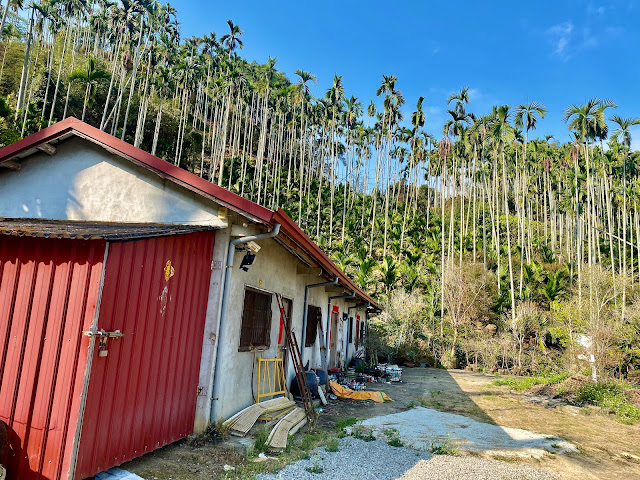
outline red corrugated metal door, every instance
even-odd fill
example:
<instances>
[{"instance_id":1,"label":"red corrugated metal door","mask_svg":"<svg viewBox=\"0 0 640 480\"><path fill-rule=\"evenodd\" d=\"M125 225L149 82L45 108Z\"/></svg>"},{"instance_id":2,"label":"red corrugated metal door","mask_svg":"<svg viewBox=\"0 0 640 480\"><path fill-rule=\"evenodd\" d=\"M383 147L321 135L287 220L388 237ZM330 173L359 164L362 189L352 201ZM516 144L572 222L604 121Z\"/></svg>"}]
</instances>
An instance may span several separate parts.
<instances>
[{"instance_id":1,"label":"red corrugated metal door","mask_svg":"<svg viewBox=\"0 0 640 480\"><path fill-rule=\"evenodd\" d=\"M82 332L89 329L94 318L106 242L0 236L0 419L8 424L10 445L3 462L8 468L8 479L67 479L73 442L76 431L89 342Z\"/></svg>"},{"instance_id":2,"label":"red corrugated metal door","mask_svg":"<svg viewBox=\"0 0 640 480\"><path fill-rule=\"evenodd\" d=\"M98 328L108 331L120 330L125 337L107 339L107 357L99 357L97 347L92 367L77 464L76 479L82 479L189 435L193 430L204 325L207 305L215 231L110 244L105 274Z\"/></svg>"}]
</instances>

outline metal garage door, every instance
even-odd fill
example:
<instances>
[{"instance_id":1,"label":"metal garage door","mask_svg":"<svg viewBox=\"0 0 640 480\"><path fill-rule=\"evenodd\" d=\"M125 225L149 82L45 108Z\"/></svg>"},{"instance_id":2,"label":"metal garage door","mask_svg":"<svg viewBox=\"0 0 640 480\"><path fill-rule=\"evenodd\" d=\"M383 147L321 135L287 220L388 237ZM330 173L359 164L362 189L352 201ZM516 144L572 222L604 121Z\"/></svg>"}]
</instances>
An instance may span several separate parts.
<instances>
[{"instance_id":1,"label":"metal garage door","mask_svg":"<svg viewBox=\"0 0 640 480\"><path fill-rule=\"evenodd\" d=\"M82 335L83 330L88 330L94 319L106 242L59 239L29 238L0 235L0 417L9 427L9 447L2 462L8 466L8 479L51 479L68 478L69 464L78 419L82 388L87 365L88 339Z\"/></svg>"},{"instance_id":2,"label":"metal garage door","mask_svg":"<svg viewBox=\"0 0 640 480\"><path fill-rule=\"evenodd\" d=\"M215 232L208 231L183 235L109 244L98 326L108 332L121 331L124 337L105 339L107 356L100 356L98 346L93 360L76 469L76 479L84 478L182 438L193 432L201 351L209 287Z\"/></svg>"}]
</instances>

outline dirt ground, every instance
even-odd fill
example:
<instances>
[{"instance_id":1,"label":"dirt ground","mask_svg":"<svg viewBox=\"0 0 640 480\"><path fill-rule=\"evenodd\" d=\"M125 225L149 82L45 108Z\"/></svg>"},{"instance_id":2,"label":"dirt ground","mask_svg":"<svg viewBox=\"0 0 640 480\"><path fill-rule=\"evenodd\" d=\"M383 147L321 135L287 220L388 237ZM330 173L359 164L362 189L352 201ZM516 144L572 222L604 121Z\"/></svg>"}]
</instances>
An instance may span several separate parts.
<instances>
[{"instance_id":1,"label":"dirt ground","mask_svg":"<svg viewBox=\"0 0 640 480\"><path fill-rule=\"evenodd\" d=\"M467 416L487 423L530 430L539 433L554 435L571 442L579 448L579 454L548 455L541 459L529 459L497 458L504 461L527 463L558 474L567 479L640 479L640 425L623 425L613 416L574 407L562 407L550 408L533 402L527 394L512 392L506 387L492 386L495 377L469 372L419 368L403 370L403 383L382 384L369 384L368 389L384 391L395 401L381 404L356 401L331 401L320 416L316 433L298 434L298 441L305 445L280 459L265 462L258 467L242 454L230 451L210 442L198 440L185 440L168 446L126 464L121 467L150 480L173 480L229 478L249 478L258 471L274 470L300 457L311 446L327 436L323 431L335 432L335 423L350 416L362 419L404 411L417 405L438 410ZM234 466L237 470L224 472L224 464Z\"/></svg>"},{"instance_id":2,"label":"dirt ground","mask_svg":"<svg viewBox=\"0 0 640 480\"><path fill-rule=\"evenodd\" d=\"M554 435L569 441L578 447L580 454L550 455L540 460L524 460L525 462L559 474L566 479L640 479L640 425L623 425L612 415L605 415L592 410L573 407L563 407L549 408L532 402L528 395L510 391L508 387L492 386L495 377L468 372L417 368L403 370L404 383L399 385L384 385L385 391L397 402L375 407L359 417L369 417L383 413L370 413L377 408L399 408L398 402L411 407L411 402L433 409L464 415L477 420L502 426L520 428L540 433ZM345 405L339 408L349 408Z\"/></svg>"}]
</instances>

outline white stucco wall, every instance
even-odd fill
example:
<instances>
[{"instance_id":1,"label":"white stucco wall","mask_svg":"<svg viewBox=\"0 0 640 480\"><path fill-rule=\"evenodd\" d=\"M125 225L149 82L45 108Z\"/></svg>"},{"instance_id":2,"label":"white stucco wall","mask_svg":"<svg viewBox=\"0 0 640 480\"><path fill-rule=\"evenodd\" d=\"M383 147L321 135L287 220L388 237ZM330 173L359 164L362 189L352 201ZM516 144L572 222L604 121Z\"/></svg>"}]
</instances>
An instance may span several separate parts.
<instances>
[{"instance_id":1,"label":"white stucco wall","mask_svg":"<svg viewBox=\"0 0 640 480\"><path fill-rule=\"evenodd\" d=\"M39 152L22 161L21 170L15 171L0 168L0 217L15 218L35 218L65 220L81 220L128 223L202 224L222 227L227 224L218 218L218 207L215 203L148 170L116 155L86 140L75 137L58 144L56 154L52 156Z\"/></svg>"},{"instance_id":2,"label":"white stucco wall","mask_svg":"<svg viewBox=\"0 0 640 480\"><path fill-rule=\"evenodd\" d=\"M300 347L302 342L302 327L305 285L322 282L321 277L312 277L297 274L297 266L304 265L273 239L268 239L258 242L262 248L257 254L254 263L246 273L238 269L244 253L237 252L234 259L234 264L228 308L227 328L225 332L221 332L221 355L215 368L222 369L219 373L223 375L222 390L219 394L219 413L222 418L227 418L254 402L253 394L256 390L257 362L258 355L264 358L273 358L278 356L279 312L275 296L272 297L272 314L270 338L270 346L267 350L252 352L238 352L244 299L244 291L247 286L263 290L273 294L278 293L293 301L292 326ZM324 287L310 289L309 303L321 308L322 313L323 331L326 332L328 297L337 293L327 293ZM311 367L321 367L320 341L316 340L313 346L305 349L304 364L308 360ZM355 301L335 300L340 309L340 317L346 310L346 305L353 305ZM287 383L295 376L290 358L287 362Z\"/></svg>"}]
</instances>

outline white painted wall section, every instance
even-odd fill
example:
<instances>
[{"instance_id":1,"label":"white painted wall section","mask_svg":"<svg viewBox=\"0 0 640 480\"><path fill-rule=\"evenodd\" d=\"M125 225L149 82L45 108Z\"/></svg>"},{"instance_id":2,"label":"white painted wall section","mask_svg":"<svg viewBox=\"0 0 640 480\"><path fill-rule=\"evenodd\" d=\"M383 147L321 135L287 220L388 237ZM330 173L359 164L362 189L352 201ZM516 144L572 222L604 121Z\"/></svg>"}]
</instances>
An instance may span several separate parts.
<instances>
[{"instance_id":1,"label":"white painted wall section","mask_svg":"<svg viewBox=\"0 0 640 480\"><path fill-rule=\"evenodd\" d=\"M57 145L57 153L53 157L40 152L23 160L21 170L15 171L0 169L0 217L13 218L36 218L60 220L78 220L129 223L151 223L205 225L220 227L226 226L226 222L218 219L218 205L212 201L125 159L109 152L101 147L81 138L73 137Z\"/></svg>"},{"instance_id":2,"label":"white painted wall section","mask_svg":"<svg viewBox=\"0 0 640 480\"><path fill-rule=\"evenodd\" d=\"M274 294L272 301L272 315L270 333L270 345L267 349L251 352L238 351L239 347L245 287L250 286L273 294L278 293L293 301L291 321L293 330L301 348L304 298L305 286L322 281L322 277L313 277L297 274L297 266L304 265L295 257L273 239L266 239L258 242L262 248L256 255L256 259L246 272L239 270L240 263L244 255L242 251L236 252L228 308L228 319L226 331L220 333L219 340L223 342L221 354L215 367L222 369L219 373L223 375L223 385L219 400L219 411L222 418L227 418L253 403L256 390L257 360L259 355L265 358L274 358L282 355L282 350L277 346L280 323L280 315ZM324 328L329 294L322 288L310 290L309 303L321 308ZM318 337L313 345L305 349L305 363L309 360L310 367L319 367L321 363L320 339ZM287 361L287 382L291 381L295 374L290 357Z\"/></svg>"}]
</instances>

